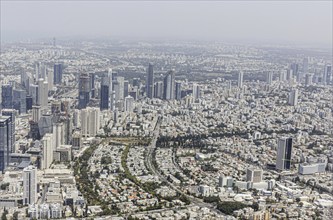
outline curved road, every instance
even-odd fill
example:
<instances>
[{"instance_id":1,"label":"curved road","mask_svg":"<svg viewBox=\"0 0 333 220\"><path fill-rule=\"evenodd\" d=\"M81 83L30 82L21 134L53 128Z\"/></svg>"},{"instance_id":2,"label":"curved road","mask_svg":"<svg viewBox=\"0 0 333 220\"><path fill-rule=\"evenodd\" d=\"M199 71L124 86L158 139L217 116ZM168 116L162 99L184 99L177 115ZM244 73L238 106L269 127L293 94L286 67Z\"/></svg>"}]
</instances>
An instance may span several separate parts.
<instances>
[{"instance_id":1,"label":"curved road","mask_svg":"<svg viewBox=\"0 0 333 220\"><path fill-rule=\"evenodd\" d=\"M185 193L179 188L167 180L167 178L160 173L155 167L152 162L152 156L153 152L156 148L156 143L158 136L159 138L160 122L160 118L156 123L154 131L154 136L152 140L150 145L148 147L146 156L145 161L147 165L147 167L153 174L157 176L171 188L180 194L186 196L191 202L192 203L201 207L205 207L210 209L211 211L216 212L221 215L225 215L217 209L212 204L203 202L201 199L194 197Z\"/></svg>"}]
</instances>

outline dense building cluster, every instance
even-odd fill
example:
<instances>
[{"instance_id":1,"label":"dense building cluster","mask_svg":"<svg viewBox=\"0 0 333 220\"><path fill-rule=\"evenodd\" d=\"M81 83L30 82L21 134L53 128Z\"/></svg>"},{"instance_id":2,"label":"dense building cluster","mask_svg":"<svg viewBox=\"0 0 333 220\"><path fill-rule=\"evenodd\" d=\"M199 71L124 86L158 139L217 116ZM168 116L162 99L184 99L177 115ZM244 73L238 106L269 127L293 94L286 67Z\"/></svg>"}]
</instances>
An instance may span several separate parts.
<instances>
[{"instance_id":1,"label":"dense building cluster","mask_svg":"<svg viewBox=\"0 0 333 220\"><path fill-rule=\"evenodd\" d=\"M259 46L245 46L216 43L153 43L148 47L132 43L110 41L103 44L96 42L85 42L74 44L68 42L58 45L34 43L6 45L1 54L0 71L0 173L0 215L8 219L42 219L99 217L103 219L326 219L332 218L333 198L332 182L333 166L333 92L332 55L323 51L296 50L299 54L290 53L282 48L274 48Z\"/></svg>"}]
</instances>

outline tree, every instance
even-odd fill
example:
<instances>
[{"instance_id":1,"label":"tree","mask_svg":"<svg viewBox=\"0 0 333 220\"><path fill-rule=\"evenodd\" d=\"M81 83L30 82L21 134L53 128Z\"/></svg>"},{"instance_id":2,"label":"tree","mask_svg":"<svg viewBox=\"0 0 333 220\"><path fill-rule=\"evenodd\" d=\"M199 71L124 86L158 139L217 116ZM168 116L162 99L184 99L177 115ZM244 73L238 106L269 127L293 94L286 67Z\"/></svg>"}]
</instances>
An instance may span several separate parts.
<instances>
[{"instance_id":1,"label":"tree","mask_svg":"<svg viewBox=\"0 0 333 220\"><path fill-rule=\"evenodd\" d=\"M2 216L1 215L1 220L7 220L7 218L8 210L7 210L4 208Z\"/></svg>"},{"instance_id":2,"label":"tree","mask_svg":"<svg viewBox=\"0 0 333 220\"><path fill-rule=\"evenodd\" d=\"M234 214L232 213L235 211L247 207L247 205L240 202L232 201L226 201L218 203L217 208L218 209L222 212L228 215Z\"/></svg>"}]
</instances>

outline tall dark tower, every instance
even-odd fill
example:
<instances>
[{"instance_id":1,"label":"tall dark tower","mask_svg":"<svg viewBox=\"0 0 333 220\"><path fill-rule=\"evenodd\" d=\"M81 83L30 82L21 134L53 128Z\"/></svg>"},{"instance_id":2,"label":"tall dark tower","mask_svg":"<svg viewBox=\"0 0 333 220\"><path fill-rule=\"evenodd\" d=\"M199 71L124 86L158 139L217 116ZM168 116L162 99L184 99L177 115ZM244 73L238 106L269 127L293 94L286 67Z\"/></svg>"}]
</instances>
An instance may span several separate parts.
<instances>
[{"instance_id":1,"label":"tall dark tower","mask_svg":"<svg viewBox=\"0 0 333 220\"><path fill-rule=\"evenodd\" d=\"M6 85L2 85L2 91L1 96L2 94L2 99L1 107L4 109L12 109L13 107L13 86L9 84L4 84Z\"/></svg>"},{"instance_id":2,"label":"tall dark tower","mask_svg":"<svg viewBox=\"0 0 333 220\"><path fill-rule=\"evenodd\" d=\"M149 64L147 72L146 90L147 97L149 98L153 98L154 92L154 80L153 65L149 63Z\"/></svg>"},{"instance_id":3,"label":"tall dark tower","mask_svg":"<svg viewBox=\"0 0 333 220\"><path fill-rule=\"evenodd\" d=\"M89 102L90 98L90 79L89 75L85 74L81 74L79 80L79 99L78 108L81 109L86 108Z\"/></svg>"},{"instance_id":4,"label":"tall dark tower","mask_svg":"<svg viewBox=\"0 0 333 220\"><path fill-rule=\"evenodd\" d=\"M276 167L277 170L290 170L291 166L292 148L292 138L288 137L283 137L278 140L277 152Z\"/></svg>"},{"instance_id":5,"label":"tall dark tower","mask_svg":"<svg viewBox=\"0 0 333 220\"><path fill-rule=\"evenodd\" d=\"M100 100L100 109L103 110L109 109L110 90L110 82L109 77L103 77L102 83L101 83Z\"/></svg>"},{"instance_id":6,"label":"tall dark tower","mask_svg":"<svg viewBox=\"0 0 333 220\"><path fill-rule=\"evenodd\" d=\"M54 85L61 85L62 81L63 69L63 67L61 63L56 63L58 64L54 64L54 79L53 81Z\"/></svg>"}]
</instances>

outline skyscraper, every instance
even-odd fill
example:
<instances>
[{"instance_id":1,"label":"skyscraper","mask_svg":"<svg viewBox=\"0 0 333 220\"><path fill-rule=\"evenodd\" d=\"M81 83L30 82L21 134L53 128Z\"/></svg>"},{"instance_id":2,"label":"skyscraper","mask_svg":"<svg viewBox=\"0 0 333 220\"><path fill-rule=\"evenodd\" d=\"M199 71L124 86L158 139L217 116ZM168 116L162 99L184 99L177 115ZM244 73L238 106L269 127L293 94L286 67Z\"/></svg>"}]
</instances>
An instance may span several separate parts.
<instances>
[{"instance_id":1,"label":"skyscraper","mask_svg":"<svg viewBox=\"0 0 333 220\"><path fill-rule=\"evenodd\" d=\"M13 90L13 108L19 111L20 114L25 114L26 112L26 90L17 88Z\"/></svg>"},{"instance_id":2,"label":"skyscraper","mask_svg":"<svg viewBox=\"0 0 333 220\"><path fill-rule=\"evenodd\" d=\"M8 165L10 161L10 156L8 155L12 152L13 144L13 136L11 116L0 116L0 164L0 171L3 172Z\"/></svg>"},{"instance_id":3,"label":"skyscraper","mask_svg":"<svg viewBox=\"0 0 333 220\"><path fill-rule=\"evenodd\" d=\"M6 84L2 85L2 91L1 96L2 94L2 99L1 107L3 108L12 109L13 107L13 86L9 84Z\"/></svg>"},{"instance_id":4,"label":"skyscraper","mask_svg":"<svg viewBox=\"0 0 333 220\"><path fill-rule=\"evenodd\" d=\"M125 104L124 108L125 112L133 112L134 108L134 98L130 96L127 96L125 99Z\"/></svg>"},{"instance_id":5,"label":"skyscraper","mask_svg":"<svg viewBox=\"0 0 333 220\"><path fill-rule=\"evenodd\" d=\"M298 89L292 89L292 90L289 95L289 97L288 104L294 106L296 106L298 103Z\"/></svg>"},{"instance_id":6,"label":"skyscraper","mask_svg":"<svg viewBox=\"0 0 333 220\"><path fill-rule=\"evenodd\" d=\"M61 85L62 81L63 71L63 67L61 63L58 63L54 64L54 71L53 71L54 73L53 78L54 76L53 81L54 85Z\"/></svg>"},{"instance_id":7,"label":"skyscraper","mask_svg":"<svg viewBox=\"0 0 333 220\"><path fill-rule=\"evenodd\" d=\"M308 72L308 57L307 57L303 59L303 75L306 75Z\"/></svg>"},{"instance_id":8,"label":"skyscraper","mask_svg":"<svg viewBox=\"0 0 333 220\"><path fill-rule=\"evenodd\" d=\"M238 87L241 88L243 87L243 73L241 70L238 74Z\"/></svg>"},{"instance_id":9,"label":"skyscraper","mask_svg":"<svg viewBox=\"0 0 333 220\"><path fill-rule=\"evenodd\" d=\"M47 81L46 81L42 78L41 77L38 81L38 89L37 104L41 106L43 108L47 107L48 103L48 85Z\"/></svg>"},{"instance_id":10,"label":"skyscraper","mask_svg":"<svg viewBox=\"0 0 333 220\"><path fill-rule=\"evenodd\" d=\"M100 127L100 109L96 108L87 107L87 108L81 110L81 118L80 116L81 122L81 132L82 136L87 137L94 137L97 133Z\"/></svg>"},{"instance_id":11,"label":"skyscraper","mask_svg":"<svg viewBox=\"0 0 333 220\"><path fill-rule=\"evenodd\" d=\"M192 91L192 93L194 100L197 100L201 98L201 87L197 84L193 84Z\"/></svg>"},{"instance_id":12,"label":"skyscraper","mask_svg":"<svg viewBox=\"0 0 333 220\"><path fill-rule=\"evenodd\" d=\"M287 137L283 137L278 140L277 152L276 165L276 169L279 170L289 170L291 167L291 163L292 145L292 138Z\"/></svg>"},{"instance_id":13,"label":"skyscraper","mask_svg":"<svg viewBox=\"0 0 333 220\"><path fill-rule=\"evenodd\" d=\"M2 109L2 115L5 116L9 116L10 118L11 124L10 128L11 126L10 137L10 142L12 145L11 152L14 152L14 148L13 150L15 139L15 123L17 112L16 110L12 109Z\"/></svg>"},{"instance_id":14,"label":"skyscraper","mask_svg":"<svg viewBox=\"0 0 333 220\"><path fill-rule=\"evenodd\" d=\"M154 92L154 80L153 65L149 63L149 64L147 72L146 89L146 93L148 98L153 98Z\"/></svg>"},{"instance_id":15,"label":"skyscraper","mask_svg":"<svg viewBox=\"0 0 333 220\"><path fill-rule=\"evenodd\" d=\"M110 93L110 82L108 77L103 77L101 84L100 95L100 109L103 110L109 109L110 96L109 91Z\"/></svg>"},{"instance_id":16,"label":"skyscraper","mask_svg":"<svg viewBox=\"0 0 333 220\"><path fill-rule=\"evenodd\" d=\"M55 123L53 126L53 151L57 150L62 145L65 143L64 136L64 127L63 123Z\"/></svg>"},{"instance_id":17,"label":"skyscraper","mask_svg":"<svg viewBox=\"0 0 333 220\"><path fill-rule=\"evenodd\" d=\"M43 151L42 168L45 169L49 168L53 161L53 135L49 133L48 133L46 134L45 134L41 141L43 146Z\"/></svg>"},{"instance_id":18,"label":"skyscraper","mask_svg":"<svg viewBox=\"0 0 333 220\"><path fill-rule=\"evenodd\" d=\"M176 82L175 97L176 100L181 100L181 82Z\"/></svg>"},{"instance_id":19,"label":"skyscraper","mask_svg":"<svg viewBox=\"0 0 333 220\"><path fill-rule=\"evenodd\" d=\"M322 81L324 85L327 85L331 83L332 81L332 66L330 65L326 65L324 71L323 75L323 79Z\"/></svg>"},{"instance_id":20,"label":"skyscraper","mask_svg":"<svg viewBox=\"0 0 333 220\"><path fill-rule=\"evenodd\" d=\"M164 99L169 100L174 100L175 96L175 75L174 71L170 70L171 71L168 71L164 79Z\"/></svg>"},{"instance_id":21,"label":"skyscraper","mask_svg":"<svg viewBox=\"0 0 333 220\"><path fill-rule=\"evenodd\" d=\"M90 90L91 98L95 98L95 94L96 96L95 91L95 73L91 73L89 74L90 80Z\"/></svg>"},{"instance_id":22,"label":"skyscraper","mask_svg":"<svg viewBox=\"0 0 333 220\"><path fill-rule=\"evenodd\" d=\"M163 92L164 86L163 88L163 83L161 80L160 82L156 82L154 86L154 97L157 98L161 98L159 99L163 98Z\"/></svg>"},{"instance_id":23,"label":"skyscraper","mask_svg":"<svg viewBox=\"0 0 333 220\"><path fill-rule=\"evenodd\" d=\"M36 167L32 166L29 166L23 169L23 204L33 204L37 202L37 197L38 199L37 192L37 171Z\"/></svg>"},{"instance_id":24,"label":"skyscraper","mask_svg":"<svg viewBox=\"0 0 333 220\"><path fill-rule=\"evenodd\" d=\"M273 73L269 71L269 72L266 73L266 83L270 85L272 84L273 78Z\"/></svg>"},{"instance_id":25,"label":"skyscraper","mask_svg":"<svg viewBox=\"0 0 333 220\"><path fill-rule=\"evenodd\" d=\"M79 80L79 99L78 108L81 109L86 108L90 100L90 77L86 74L81 74Z\"/></svg>"}]
</instances>

